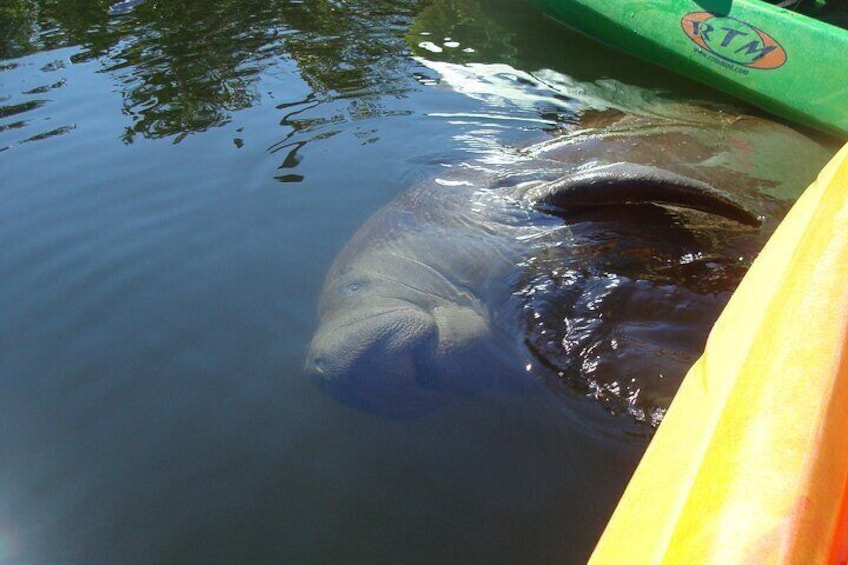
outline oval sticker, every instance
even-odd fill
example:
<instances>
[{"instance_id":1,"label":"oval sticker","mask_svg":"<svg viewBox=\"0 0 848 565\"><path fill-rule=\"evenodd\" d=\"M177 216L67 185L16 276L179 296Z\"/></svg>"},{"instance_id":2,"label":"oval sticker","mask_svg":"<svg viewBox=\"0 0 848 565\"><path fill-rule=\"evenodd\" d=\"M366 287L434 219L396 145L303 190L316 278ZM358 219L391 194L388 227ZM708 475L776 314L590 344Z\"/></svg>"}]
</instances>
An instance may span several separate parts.
<instances>
[{"instance_id":1,"label":"oval sticker","mask_svg":"<svg viewBox=\"0 0 848 565\"><path fill-rule=\"evenodd\" d=\"M683 30L691 41L703 49L724 60L744 67L765 70L778 68L787 61L786 51L773 37L761 30L743 21L729 17L718 16L708 12L693 12L684 16L681 21Z\"/></svg>"}]
</instances>

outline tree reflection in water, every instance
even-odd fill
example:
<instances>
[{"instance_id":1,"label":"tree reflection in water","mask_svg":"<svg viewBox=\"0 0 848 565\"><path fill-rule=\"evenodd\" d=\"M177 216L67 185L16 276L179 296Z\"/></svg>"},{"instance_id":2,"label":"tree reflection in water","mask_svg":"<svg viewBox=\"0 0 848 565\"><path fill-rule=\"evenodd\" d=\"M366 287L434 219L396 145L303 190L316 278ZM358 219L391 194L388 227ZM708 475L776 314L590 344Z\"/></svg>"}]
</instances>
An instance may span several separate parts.
<instances>
[{"instance_id":1,"label":"tree reflection in water","mask_svg":"<svg viewBox=\"0 0 848 565\"><path fill-rule=\"evenodd\" d=\"M293 65L313 92L300 108L329 99L349 98L347 117L357 119L381 114L379 98L388 94L402 95L406 87L398 78L398 69L405 61L397 55L407 50L403 35L421 1L361 0L341 3L325 0L296 3L285 0L192 0L184 2L145 2L126 15L109 17L109 4L102 0L12 0L0 9L1 57L5 59L67 46L80 46L83 50L72 58L72 63L99 59L104 71L117 79L123 99L123 112L133 120L121 137L129 144L139 135L148 138L173 137L177 143L190 134L228 123L234 112L253 106L261 97L256 81L271 68L283 64ZM288 110L281 124L303 129L310 124L292 119L297 111Z\"/></svg>"}]
</instances>

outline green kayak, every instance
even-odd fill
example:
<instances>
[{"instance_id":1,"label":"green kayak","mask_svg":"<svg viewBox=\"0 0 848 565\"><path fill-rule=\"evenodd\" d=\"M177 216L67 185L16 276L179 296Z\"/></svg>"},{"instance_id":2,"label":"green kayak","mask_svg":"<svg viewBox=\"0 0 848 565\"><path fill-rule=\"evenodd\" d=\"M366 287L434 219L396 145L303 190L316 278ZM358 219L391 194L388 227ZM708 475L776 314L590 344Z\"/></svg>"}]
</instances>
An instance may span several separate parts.
<instances>
[{"instance_id":1,"label":"green kayak","mask_svg":"<svg viewBox=\"0 0 848 565\"><path fill-rule=\"evenodd\" d=\"M848 29L843 28L848 10L842 0L828 2L805 0L803 11L785 9L762 0L529 0L557 20L617 48L719 89L782 117L843 137L848 137Z\"/></svg>"}]
</instances>

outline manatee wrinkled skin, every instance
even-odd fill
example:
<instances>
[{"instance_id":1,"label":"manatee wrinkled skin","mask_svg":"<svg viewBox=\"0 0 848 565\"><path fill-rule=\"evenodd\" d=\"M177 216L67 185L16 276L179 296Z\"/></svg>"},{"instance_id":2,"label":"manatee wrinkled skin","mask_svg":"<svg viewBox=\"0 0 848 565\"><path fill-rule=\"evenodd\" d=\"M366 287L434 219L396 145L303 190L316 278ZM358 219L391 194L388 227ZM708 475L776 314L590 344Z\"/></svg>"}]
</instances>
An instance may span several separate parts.
<instances>
[{"instance_id":1,"label":"manatee wrinkled skin","mask_svg":"<svg viewBox=\"0 0 848 565\"><path fill-rule=\"evenodd\" d=\"M518 152L510 165L463 164L411 188L373 216L356 233L329 270L319 303L320 325L312 340L306 366L317 385L342 402L373 412L400 418L423 415L457 397L493 388L559 387L569 399L588 395L610 408L655 423L688 366L700 352L706 333L744 271L788 207L787 199L799 193L829 156L829 149L788 128L762 119L693 108L691 122L617 115L597 130L584 123L583 128Z\"/></svg>"}]
</instances>

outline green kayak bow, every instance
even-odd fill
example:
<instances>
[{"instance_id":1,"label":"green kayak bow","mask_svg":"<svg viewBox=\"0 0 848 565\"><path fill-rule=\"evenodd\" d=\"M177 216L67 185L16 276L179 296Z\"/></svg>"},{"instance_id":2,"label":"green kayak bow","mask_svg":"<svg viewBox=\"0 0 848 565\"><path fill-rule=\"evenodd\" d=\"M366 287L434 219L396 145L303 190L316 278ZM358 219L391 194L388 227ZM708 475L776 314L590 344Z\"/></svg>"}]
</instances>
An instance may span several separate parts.
<instances>
[{"instance_id":1,"label":"green kayak bow","mask_svg":"<svg viewBox=\"0 0 848 565\"><path fill-rule=\"evenodd\" d=\"M530 0L535 5L557 20L619 49L709 85L782 117L843 137L848 137L848 30L819 19L760 0ZM823 11L824 2L812 2L813 7Z\"/></svg>"}]
</instances>

